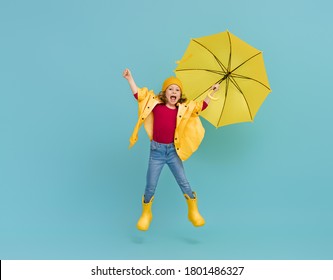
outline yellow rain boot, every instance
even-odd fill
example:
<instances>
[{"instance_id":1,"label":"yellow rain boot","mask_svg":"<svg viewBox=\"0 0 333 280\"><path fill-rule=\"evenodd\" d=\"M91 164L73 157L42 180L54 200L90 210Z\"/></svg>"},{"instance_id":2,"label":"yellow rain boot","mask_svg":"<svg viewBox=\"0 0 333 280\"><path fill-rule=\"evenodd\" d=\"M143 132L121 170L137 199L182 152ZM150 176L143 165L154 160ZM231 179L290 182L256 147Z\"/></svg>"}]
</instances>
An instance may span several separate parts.
<instances>
[{"instance_id":1,"label":"yellow rain boot","mask_svg":"<svg viewBox=\"0 0 333 280\"><path fill-rule=\"evenodd\" d=\"M188 219L191 221L193 225L197 227L202 226L205 224L205 220L204 219L200 214L198 210L197 201L197 197L195 192L193 192L194 198L192 199L186 194L184 194L188 207Z\"/></svg>"},{"instance_id":2,"label":"yellow rain boot","mask_svg":"<svg viewBox=\"0 0 333 280\"><path fill-rule=\"evenodd\" d=\"M152 218L152 213L151 208L154 197L154 195L148 203L145 203L144 200L144 196L142 199L142 213L137 223L137 227L138 229L143 231L147 231L150 225Z\"/></svg>"}]
</instances>

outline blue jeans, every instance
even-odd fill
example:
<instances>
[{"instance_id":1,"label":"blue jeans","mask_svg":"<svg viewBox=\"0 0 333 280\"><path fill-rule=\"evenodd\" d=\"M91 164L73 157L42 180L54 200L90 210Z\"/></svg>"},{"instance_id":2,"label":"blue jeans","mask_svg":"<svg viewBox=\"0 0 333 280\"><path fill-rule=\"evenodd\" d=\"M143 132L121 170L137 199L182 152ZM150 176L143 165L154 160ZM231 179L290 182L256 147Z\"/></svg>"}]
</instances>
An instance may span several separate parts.
<instances>
[{"instance_id":1,"label":"blue jeans","mask_svg":"<svg viewBox=\"0 0 333 280\"><path fill-rule=\"evenodd\" d=\"M176 151L173 143L167 144L163 144L156 142L152 140L150 147L150 154L149 163L146 180L146 186L144 196L144 202L148 203L154 195L157 185L159 177L163 168L165 164L167 164L174 176L183 194L187 194L190 198L194 198L193 192L187 179L185 175L183 164Z\"/></svg>"}]
</instances>

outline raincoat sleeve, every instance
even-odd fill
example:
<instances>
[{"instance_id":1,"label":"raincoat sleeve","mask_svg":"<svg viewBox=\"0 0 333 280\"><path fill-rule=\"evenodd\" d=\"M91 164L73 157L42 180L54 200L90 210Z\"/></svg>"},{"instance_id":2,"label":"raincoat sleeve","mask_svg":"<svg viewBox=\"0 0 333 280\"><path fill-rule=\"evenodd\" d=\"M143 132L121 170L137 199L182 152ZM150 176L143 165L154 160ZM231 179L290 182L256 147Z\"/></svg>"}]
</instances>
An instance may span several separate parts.
<instances>
[{"instance_id":1,"label":"raincoat sleeve","mask_svg":"<svg viewBox=\"0 0 333 280\"><path fill-rule=\"evenodd\" d=\"M148 88L144 87L142 88L138 88L138 94L137 92L138 96L137 94L138 99L137 97L138 102L140 102L144 100L148 95L153 94L154 94L152 90L148 90Z\"/></svg>"},{"instance_id":2,"label":"raincoat sleeve","mask_svg":"<svg viewBox=\"0 0 333 280\"><path fill-rule=\"evenodd\" d=\"M201 101L196 102L196 104L192 112L192 116L196 116L200 114L202 110L204 102L203 100Z\"/></svg>"},{"instance_id":3,"label":"raincoat sleeve","mask_svg":"<svg viewBox=\"0 0 333 280\"><path fill-rule=\"evenodd\" d=\"M138 104L138 120L134 129L131 137L130 138L130 144L129 148L130 148L137 142L138 138L138 133L140 128L143 123L150 139L152 138L153 119L153 115L149 113L153 110L153 109L155 102L158 102L156 97L153 91L149 90L146 88L138 88L137 96Z\"/></svg>"}]
</instances>

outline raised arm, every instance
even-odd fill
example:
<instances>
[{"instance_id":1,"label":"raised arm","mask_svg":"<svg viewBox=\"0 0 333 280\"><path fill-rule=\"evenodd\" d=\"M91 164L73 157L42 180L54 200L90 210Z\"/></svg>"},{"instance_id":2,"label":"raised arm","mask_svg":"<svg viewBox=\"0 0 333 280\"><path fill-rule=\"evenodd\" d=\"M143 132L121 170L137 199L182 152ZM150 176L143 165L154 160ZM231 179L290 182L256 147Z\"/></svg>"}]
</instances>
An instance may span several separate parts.
<instances>
[{"instance_id":1,"label":"raised arm","mask_svg":"<svg viewBox=\"0 0 333 280\"><path fill-rule=\"evenodd\" d=\"M123 77L128 81L130 87L133 94L136 94L138 92L138 88L134 80L130 70L126 68L123 73Z\"/></svg>"}]
</instances>

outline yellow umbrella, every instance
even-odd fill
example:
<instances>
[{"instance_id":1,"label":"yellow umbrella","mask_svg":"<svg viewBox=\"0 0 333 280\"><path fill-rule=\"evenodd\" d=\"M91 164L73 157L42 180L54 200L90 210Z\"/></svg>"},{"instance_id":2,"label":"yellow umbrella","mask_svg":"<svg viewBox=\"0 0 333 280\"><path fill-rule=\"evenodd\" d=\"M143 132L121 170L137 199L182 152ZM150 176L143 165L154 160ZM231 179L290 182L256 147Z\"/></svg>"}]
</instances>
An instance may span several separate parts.
<instances>
[{"instance_id":1,"label":"yellow umbrella","mask_svg":"<svg viewBox=\"0 0 333 280\"><path fill-rule=\"evenodd\" d=\"M214 98L210 103L207 109L203 111L201 115L216 127L241 122L253 121L254 118L261 105L271 90L269 84L265 69L262 52L251 46L228 31L203 37L192 39L187 49L175 70L175 74L182 82L185 95L191 100L204 100L214 84L219 83L220 87L219 91L215 93Z\"/></svg>"}]
</instances>

